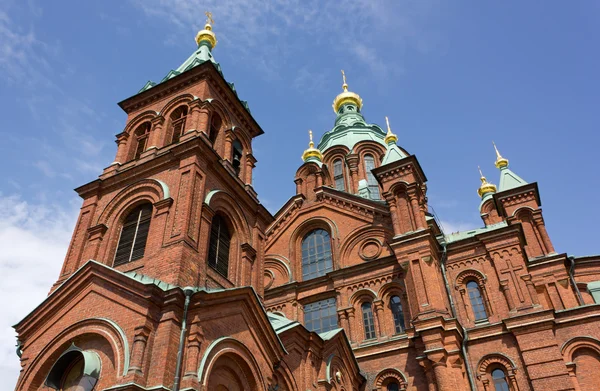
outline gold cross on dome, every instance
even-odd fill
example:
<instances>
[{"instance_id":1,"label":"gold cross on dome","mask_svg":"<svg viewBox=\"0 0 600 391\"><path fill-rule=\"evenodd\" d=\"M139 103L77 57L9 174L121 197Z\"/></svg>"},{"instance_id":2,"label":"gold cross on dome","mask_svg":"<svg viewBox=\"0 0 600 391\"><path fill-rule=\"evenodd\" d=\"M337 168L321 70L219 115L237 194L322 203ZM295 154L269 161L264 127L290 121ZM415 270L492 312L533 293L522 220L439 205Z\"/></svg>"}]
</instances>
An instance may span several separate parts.
<instances>
[{"instance_id":1,"label":"gold cross on dome","mask_svg":"<svg viewBox=\"0 0 600 391\"><path fill-rule=\"evenodd\" d=\"M205 14L207 18L207 22L205 23L210 24L212 24L210 25L214 24L214 21L212 17L212 13L208 11L206 11Z\"/></svg>"},{"instance_id":2,"label":"gold cross on dome","mask_svg":"<svg viewBox=\"0 0 600 391\"><path fill-rule=\"evenodd\" d=\"M343 79L343 83L345 86L346 82L346 78L344 70L341 70L342 75Z\"/></svg>"}]
</instances>

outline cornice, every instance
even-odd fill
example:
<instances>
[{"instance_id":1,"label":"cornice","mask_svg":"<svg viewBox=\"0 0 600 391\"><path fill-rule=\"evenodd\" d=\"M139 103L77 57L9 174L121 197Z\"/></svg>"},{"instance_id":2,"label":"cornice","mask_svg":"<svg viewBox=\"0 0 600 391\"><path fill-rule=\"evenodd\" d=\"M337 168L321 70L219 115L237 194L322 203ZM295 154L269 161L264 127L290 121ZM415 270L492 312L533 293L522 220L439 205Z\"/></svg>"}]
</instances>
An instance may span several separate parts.
<instances>
[{"instance_id":1,"label":"cornice","mask_svg":"<svg viewBox=\"0 0 600 391\"><path fill-rule=\"evenodd\" d=\"M494 194L493 198L498 210L500 217L508 217L506 213L506 207L535 199L539 207L542 205L537 182L533 182L528 184Z\"/></svg>"},{"instance_id":2,"label":"cornice","mask_svg":"<svg viewBox=\"0 0 600 391\"><path fill-rule=\"evenodd\" d=\"M407 157L383 166L378 167L372 170L378 181L381 184L401 177L403 173L414 173L418 181L423 183L427 181L427 179L415 155L410 155Z\"/></svg>"}]
</instances>

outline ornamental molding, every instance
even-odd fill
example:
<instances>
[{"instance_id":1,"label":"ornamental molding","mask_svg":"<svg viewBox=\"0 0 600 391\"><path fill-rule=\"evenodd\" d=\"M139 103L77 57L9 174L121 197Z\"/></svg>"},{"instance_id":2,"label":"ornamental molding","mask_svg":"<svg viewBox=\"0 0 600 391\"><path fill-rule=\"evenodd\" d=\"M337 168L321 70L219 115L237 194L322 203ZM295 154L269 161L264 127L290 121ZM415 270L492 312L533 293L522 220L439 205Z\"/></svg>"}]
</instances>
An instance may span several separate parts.
<instances>
[{"instance_id":1,"label":"ornamental molding","mask_svg":"<svg viewBox=\"0 0 600 391\"><path fill-rule=\"evenodd\" d=\"M413 164L408 164L408 165L396 168L380 173L377 175L382 183L383 183L398 179L407 175L413 172Z\"/></svg>"},{"instance_id":2,"label":"ornamental molding","mask_svg":"<svg viewBox=\"0 0 600 391\"><path fill-rule=\"evenodd\" d=\"M500 201L504 207L512 206L530 201L535 200L535 194L532 190L528 192L519 194L500 199Z\"/></svg>"}]
</instances>

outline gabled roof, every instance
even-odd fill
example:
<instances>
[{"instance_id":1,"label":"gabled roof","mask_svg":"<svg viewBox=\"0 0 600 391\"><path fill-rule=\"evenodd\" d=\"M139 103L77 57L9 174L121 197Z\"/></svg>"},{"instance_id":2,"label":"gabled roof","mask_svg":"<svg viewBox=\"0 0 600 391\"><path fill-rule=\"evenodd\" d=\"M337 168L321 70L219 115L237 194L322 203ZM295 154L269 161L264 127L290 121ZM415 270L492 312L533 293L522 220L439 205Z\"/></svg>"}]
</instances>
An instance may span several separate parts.
<instances>
[{"instance_id":1,"label":"gabled roof","mask_svg":"<svg viewBox=\"0 0 600 391\"><path fill-rule=\"evenodd\" d=\"M382 166L402 159L408 157L408 155L401 150L396 143L391 143L387 145L387 150L381 163Z\"/></svg>"}]
</instances>

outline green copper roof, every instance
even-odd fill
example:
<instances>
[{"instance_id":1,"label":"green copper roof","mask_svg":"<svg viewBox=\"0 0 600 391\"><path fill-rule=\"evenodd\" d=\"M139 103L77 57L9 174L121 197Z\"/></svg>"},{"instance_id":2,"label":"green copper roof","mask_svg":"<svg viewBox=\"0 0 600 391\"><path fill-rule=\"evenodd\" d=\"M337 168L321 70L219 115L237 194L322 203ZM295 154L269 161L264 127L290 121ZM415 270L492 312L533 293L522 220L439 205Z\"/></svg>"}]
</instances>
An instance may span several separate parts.
<instances>
[{"instance_id":1,"label":"green copper roof","mask_svg":"<svg viewBox=\"0 0 600 391\"><path fill-rule=\"evenodd\" d=\"M335 146L345 146L352 151L355 145L362 141L373 141L385 146L384 140L386 133L377 124L367 124L358 107L352 104L344 104L339 110L333 129L325 133L322 137L317 147L322 153L328 149Z\"/></svg>"},{"instance_id":2,"label":"green copper roof","mask_svg":"<svg viewBox=\"0 0 600 391\"><path fill-rule=\"evenodd\" d=\"M382 166L402 159L407 157L407 155L398 147L396 143L391 142L387 145L387 149L386 154L385 154L381 164Z\"/></svg>"},{"instance_id":3,"label":"green copper roof","mask_svg":"<svg viewBox=\"0 0 600 391\"><path fill-rule=\"evenodd\" d=\"M504 221L498 223L490 225L486 227L478 228L473 230L451 233L443 236L447 244L455 242L469 238L479 234L485 233L505 227L509 224Z\"/></svg>"},{"instance_id":4,"label":"green copper roof","mask_svg":"<svg viewBox=\"0 0 600 391\"><path fill-rule=\"evenodd\" d=\"M518 187L528 184L528 183L516 174L506 166L500 169L500 179L498 188L498 192L504 191Z\"/></svg>"}]
</instances>

